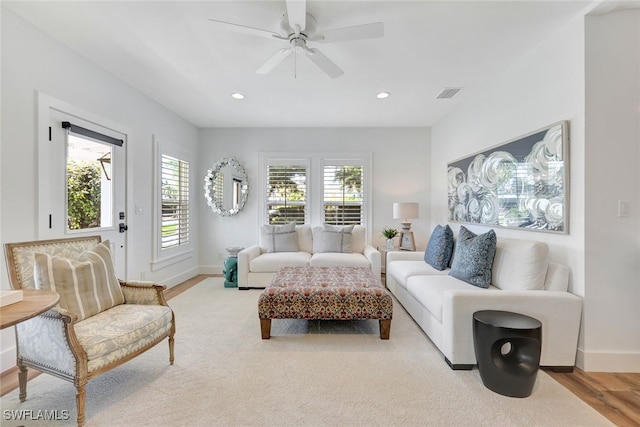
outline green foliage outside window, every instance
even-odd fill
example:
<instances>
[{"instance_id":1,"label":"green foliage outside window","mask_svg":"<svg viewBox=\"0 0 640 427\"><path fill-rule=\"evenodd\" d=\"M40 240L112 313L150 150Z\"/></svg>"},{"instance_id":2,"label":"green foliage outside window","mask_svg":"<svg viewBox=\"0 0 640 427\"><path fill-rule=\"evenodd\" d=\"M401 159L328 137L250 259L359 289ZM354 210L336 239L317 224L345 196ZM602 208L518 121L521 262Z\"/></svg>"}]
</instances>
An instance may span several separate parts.
<instances>
[{"instance_id":1,"label":"green foliage outside window","mask_svg":"<svg viewBox=\"0 0 640 427\"><path fill-rule=\"evenodd\" d=\"M72 230L96 227L100 227L101 207L101 170L100 166L97 162L77 161L71 161L67 166L68 228Z\"/></svg>"},{"instance_id":2,"label":"green foliage outside window","mask_svg":"<svg viewBox=\"0 0 640 427\"><path fill-rule=\"evenodd\" d=\"M362 180L363 168L360 166L343 166L336 170L334 181L341 183L341 188L350 193L358 193L362 193ZM354 195L351 196L351 200L361 200L361 195L358 194L358 196Z\"/></svg>"}]
</instances>

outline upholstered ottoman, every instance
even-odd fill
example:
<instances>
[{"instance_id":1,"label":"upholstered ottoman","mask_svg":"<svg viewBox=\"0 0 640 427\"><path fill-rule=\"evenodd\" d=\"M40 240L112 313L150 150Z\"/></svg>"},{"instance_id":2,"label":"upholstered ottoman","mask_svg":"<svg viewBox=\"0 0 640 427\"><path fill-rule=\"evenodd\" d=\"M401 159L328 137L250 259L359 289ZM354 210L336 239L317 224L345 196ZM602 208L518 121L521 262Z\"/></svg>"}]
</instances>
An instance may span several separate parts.
<instances>
[{"instance_id":1,"label":"upholstered ottoman","mask_svg":"<svg viewBox=\"0 0 640 427\"><path fill-rule=\"evenodd\" d=\"M268 287L261 293L258 303L258 311L263 339L270 339L271 319L308 319L331 320L353 320L370 319L379 320L381 340L389 339L393 307L392 295L382 286L380 277L376 277L368 267L285 267L278 272Z\"/></svg>"}]
</instances>

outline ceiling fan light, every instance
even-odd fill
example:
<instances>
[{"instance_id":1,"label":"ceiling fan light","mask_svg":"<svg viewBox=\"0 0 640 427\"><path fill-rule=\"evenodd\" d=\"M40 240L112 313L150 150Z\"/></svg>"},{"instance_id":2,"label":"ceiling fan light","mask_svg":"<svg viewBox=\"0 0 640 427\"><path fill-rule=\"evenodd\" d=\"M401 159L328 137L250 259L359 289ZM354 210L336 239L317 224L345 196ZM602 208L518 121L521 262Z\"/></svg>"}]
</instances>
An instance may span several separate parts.
<instances>
[{"instance_id":1,"label":"ceiling fan light","mask_svg":"<svg viewBox=\"0 0 640 427\"><path fill-rule=\"evenodd\" d=\"M380 92L376 94L376 97L379 99L384 99L389 97L390 96L390 92Z\"/></svg>"},{"instance_id":2,"label":"ceiling fan light","mask_svg":"<svg viewBox=\"0 0 640 427\"><path fill-rule=\"evenodd\" d=\"M245 97L242 93L236 92L231 94L231 97L238 100L244 99Z\"/></svg>"}]
</instances>

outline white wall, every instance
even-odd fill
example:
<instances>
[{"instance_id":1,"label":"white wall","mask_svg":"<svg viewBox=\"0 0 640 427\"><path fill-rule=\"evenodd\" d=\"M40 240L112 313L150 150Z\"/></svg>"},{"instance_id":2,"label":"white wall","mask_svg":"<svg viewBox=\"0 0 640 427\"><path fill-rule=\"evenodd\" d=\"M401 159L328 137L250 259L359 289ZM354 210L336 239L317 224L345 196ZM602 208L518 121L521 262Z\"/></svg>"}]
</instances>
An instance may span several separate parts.
<instances>
[{"instance_id":1,"label":"white wall","mask_svg":"<svg viewBox=\"0 0 640 427\"><path fill-rule=\"evenodd\" d=\"M3 371L15 363L15 353L12 349L15 345L14 328L7 328L0 331L0 371ZM8 281L6 279L6 268L5 263L0 262L0 289L9 289ZM2 223L3 197L2 187L4 181L6 181L0 169L0 224ZM2 114L0 114L0 129L3 129L3 121ZM0 225L0 242L4 242L2 232L2 228ZM3 10L0 6L0 26L2 21ZM3 67L0 67L0 81L2 81L3 74ZM0 83L0 100L3 99L2 85ZM0 166L2 163L2 149L0 149ZM1 33L0 37L5 37ZM6 351L4 348L12 350Z\"/></svg>"},{"instance_id":2,"label":"white wall","mask_svg":"<svg viewBox=\"0 0 640 427\"><path fill-rule=\"evenodd\" d=\"M199 196L201 225L200 263L210 272L219 272L223 262L219 255L226 257L225 247L234 246L247 247L256 243L261 222L259 218L260 188L258 188L259 178L259 152L372 152L373 193L372 242L375 246L384 245L384 239L380 232L385 225L400 229L399 221L392 218L392 203L399 201L416 201L420 203L420 218L411 222L418 247L424 249L429 233L429 194L431 190L429 167L430 145L429 128L377 128L373 129L353 128L220 128L200 130L200 175L203 181L206 171L216 161L223 157L233 157L243 164L248 174L251 188L248 202L238 215L231 217L222 217L212 212L205 202L204 196Z\"/></svg>"},{"instance_id":3,"label":"white wall","mask_svg":"<svg viewBox=\"0 0 640 427\"><path fill-rule=\"evenodd\" d=\"M587 369L597 371L608 370L614 362L617 371L640 371L640 198L640 170L637 165L640 158L640 9L613 12L603 15L587 16L585 23L586 35L586 148L585 167L586 173L585 220L585 282L586 280L584 362ZM618 217L618 204L620 200L630 202L629 217Z\"/></svg>"},{"instance_id":4,"label":"white wall","mask_svg":"<svg viewBox=\"0 0 640 427\"><path fill-rule=\"evenodd\" d=\"M585 296L584 257L584 206L585 202L584 165L585 150L584 120L584 23L581 15L565 25L561 30L542 41L536 49L525 53L509 68L495 78L494 82L480 92L474 94L474 99L450 115L432 128L432 157L431 178L433 191L431 200L433 225L447 222L447 186L446 179L447 163L562 120L568 120L570 132L570 215L569 234L565 235L519 230L495 229L498 237L510 237L546 241L549 245L551 259L571 266L570 290L576 294ZM486 227L472 226L472 230L486 232ZM459 226L453 223L452 228L457 230Z\"/></svg>"},{"instance_id":5,"label":"white wall","mask_svg":"<svg viewBox=\"0 0 640 427\"><path fill-rule=\"evenodd\" d=\"M197 249L192 258L158 271L150 272L152 232L152 135L182 145L195 154L198 146L198 132L195 127L158 104L142 95L120 80L28 24L11 12L2 9L2 77L1 184L2 200L0 230L2 242L12 242L37 239L36 221L37 205L37 161L35 125L37 121L36 97L39 91L119 124L132 131L128 144L128 162L133 163L132 176L128 176L128 235L129 249L127 279L140 279L142 274L148 279L173 285L198 273ZM3 331L1 371L16 364L12 341ZM193 209L192 234L195 250L198 246L198 209ZM8 279L3 265L0 287L8 289ZM143 208L142 215L134 215L133 203ZM194 179L194 195L199 187Z\"/></svg>"},{"instance_id":6,"label":"white wall","mask_svg":"<svg viewBox=\"0 0 640 427\"><path fill-rule=\"evenodd\" d=\"M537 49L528 52L467 104L432 128L432 219L434 224L447 222L446 166L448 162L561 120L570 121L570 234L560 235L514 230L496 229L498 236L533 239L548 242L552 259L569 265L572 271L570 291L585 298L576 366L588 371L640 372L640 242L639 209L640 179L638 170L640 127L638 116L640 111L639 38L638 11L616 11L608 15L587 17L582 14L540 43ZM632 210L629 218L617 218L617 200L630 200ZM483 232L485 227L471 227Z\"/></svg>"}]
</instances>

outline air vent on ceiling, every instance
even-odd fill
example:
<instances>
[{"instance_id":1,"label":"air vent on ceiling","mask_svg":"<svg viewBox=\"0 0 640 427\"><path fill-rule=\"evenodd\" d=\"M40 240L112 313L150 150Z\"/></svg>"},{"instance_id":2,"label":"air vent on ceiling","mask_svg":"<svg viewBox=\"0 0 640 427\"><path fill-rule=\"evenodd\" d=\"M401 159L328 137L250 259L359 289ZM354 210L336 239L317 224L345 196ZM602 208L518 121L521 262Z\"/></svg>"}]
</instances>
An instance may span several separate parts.
<instances>
[{"instance_id":1,"label":"air vent on ceiling","mask_svg":"<svg viewBox=\"0 0 640 427\"><path fill-rule=\"evenodd\" d=\"M446 88L435 98L438 99L449 99L451 98L459 92L462 88L456 88L450 87L452 88Z\"/></svg>"}]
</instances>

